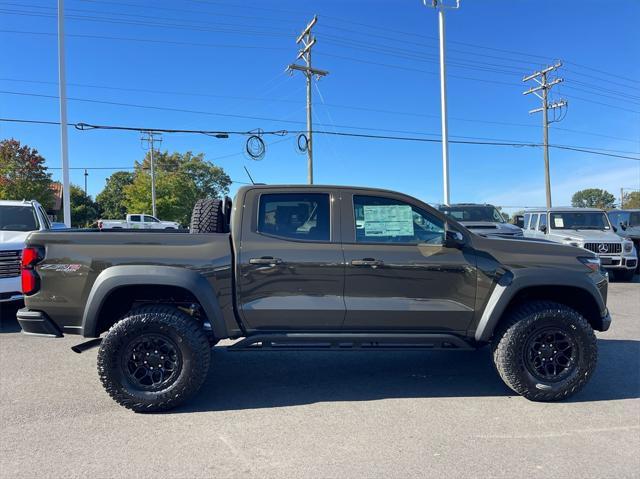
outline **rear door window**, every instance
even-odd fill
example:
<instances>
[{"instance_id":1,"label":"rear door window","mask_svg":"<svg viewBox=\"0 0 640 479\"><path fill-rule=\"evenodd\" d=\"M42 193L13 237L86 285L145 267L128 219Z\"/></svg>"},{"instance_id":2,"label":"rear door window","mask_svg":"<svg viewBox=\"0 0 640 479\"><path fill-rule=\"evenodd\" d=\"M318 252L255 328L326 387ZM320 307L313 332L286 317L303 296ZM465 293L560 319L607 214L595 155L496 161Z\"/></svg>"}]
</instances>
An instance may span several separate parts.
<instances>
[{"instance_id":1,"label":"rear door window","mask_svg":"<svg viewBox=\"0 0 640 479\"><path fill-rule=\"evenodd\" d=\"M539 214L532 214L531 216L531 220L529 226L529 230L535 230L536 228L537 223Z\"/></svg>"},{"instance_id":2,"label":"rear door window","mask_svg":"<svg viewBox=\"0 0 640 479\"><path fill-rule=\"evenodd\" d=\"M141 216L139 215L131 215L130 217L130 221L133 222L141 222Z\"/></svg>"},{"instance_id":3,"label":"rear door window","mask_svg":"<svg viewBox=\"0 0 640 479\"><path fill-rule=\"evenodd\" d=\"M328 194L320 193L280 193L278 194L262 194L259 201L258 222L258 232L287 239L315 241L330 241L330 202Z\"/></svg>"}]
</instances>

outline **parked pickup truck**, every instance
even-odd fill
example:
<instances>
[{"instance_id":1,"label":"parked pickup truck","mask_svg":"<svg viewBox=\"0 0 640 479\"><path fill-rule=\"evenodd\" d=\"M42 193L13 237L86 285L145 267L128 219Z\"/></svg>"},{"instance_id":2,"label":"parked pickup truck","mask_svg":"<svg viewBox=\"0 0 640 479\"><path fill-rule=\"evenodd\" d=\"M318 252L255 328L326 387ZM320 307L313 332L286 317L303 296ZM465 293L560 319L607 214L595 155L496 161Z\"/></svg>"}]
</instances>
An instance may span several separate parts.
<instances>
[{"instance_id":1,"label":"parked pickup truck","mask_svg":"<svg viewBox=\"0 0 640 479\"><path fill-rule=\"evenodd\" d=\"M25 245L25 241L30 232L40 230L48 230L51 226L49 219L43 207L36 200L28 201L24 200L18 201L0 200L0 303L17 302L22 300L20 272L20 258Z\"/></svg>"},{"instance_id":2,"label":"parked pickup truck","mask_svg":"<svg viewBox=\"0 0 640 479\"><path fill-rule=\"evenodd\" d=\"M181 224L171 221L161 221L153 216L142 214L127 214L125 220L116 220L102 219L98 220L98 229L164 229L166 230L179 229Z\"/></svg>"},{"instance_id":3,"label":"parked pickup truck","mask_svg":"<svg viewBox=\"0 0 640 479\"><path fill-rule=\"evenodd\" d=\"M607 331L611 321L606 305L608 283L595 254L580 248L533 240L478 236L423 202L400 193L376 189L329 186L254 186L240 188L234 201L200 200L194 210L190 235L159 232L41 232L30 235L23 256L22 282L27 306L16 315L24 332L53 337L74 334L93 339L74 347L77 352L99 344L98 375L108 394L121 405L136 411L161 411L177 406L198 391L208 373L211 346L223 339L240 339L228 347L233 351L311 349L372 351L377 350L424 349L468 350L490 345L497 372L513 391L537 402L564 399L581 389L593 374L597 356L595 331Z\"/></svg>"}]
</instances>

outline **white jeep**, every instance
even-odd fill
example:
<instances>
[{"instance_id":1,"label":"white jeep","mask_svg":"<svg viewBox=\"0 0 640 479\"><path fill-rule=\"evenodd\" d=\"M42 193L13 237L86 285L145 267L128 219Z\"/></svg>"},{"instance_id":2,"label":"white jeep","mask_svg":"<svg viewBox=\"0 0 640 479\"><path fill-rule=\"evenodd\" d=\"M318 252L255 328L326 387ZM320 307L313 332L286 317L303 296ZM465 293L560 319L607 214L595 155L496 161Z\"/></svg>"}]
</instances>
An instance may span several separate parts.
<instances>
[{"instance_id":1,"label":"white jeep","mask_svg":"<svg viewBox=\"0 0 640 479\"><path fill-rule=\"evenodd\" d=\"M593 208L560 208L556 207L549 209L529 210L524 213L524 237L541 239L584 248L597 254L601 262L601 266L608 271L627 281L632 279L638 262L637 255L632 241L622 238L616 234L604 210Z\"/></svg>"}]
</instances>

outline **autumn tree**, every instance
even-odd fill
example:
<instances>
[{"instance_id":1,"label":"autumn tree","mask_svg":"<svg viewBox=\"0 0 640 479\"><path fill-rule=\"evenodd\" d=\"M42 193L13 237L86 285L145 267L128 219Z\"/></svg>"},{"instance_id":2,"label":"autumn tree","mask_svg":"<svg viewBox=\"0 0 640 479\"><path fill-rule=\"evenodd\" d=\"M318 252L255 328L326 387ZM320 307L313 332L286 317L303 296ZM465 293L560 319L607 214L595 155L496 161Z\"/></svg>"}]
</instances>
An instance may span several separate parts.
<instances>
[{"instance_id":1,"label":"autumn tree","mask_svg":"<svg viewBox=\"0 0 640 479\"><path fill-rule=\"evenodd\" d=\"M53 203L53 193L50 187L52 183L51 176L45 165L45 159L34 149L26 145L22 145L15 139L0 140L0 199L13 200L38 200L47 210Z\"/></svg>"},{"instance_id":2,"label":"autumn tree","mask_svg":"<svg viewBox=\"0 0 640 479\"><path fill-rule=\"evenodd\" d=\"M612 194L605 190L596 188L589 188L576 192L572 197L572 206L577 207L588 207L604 209L613 209L615 202L615 198Z\"/></svg>"}]
</instances>

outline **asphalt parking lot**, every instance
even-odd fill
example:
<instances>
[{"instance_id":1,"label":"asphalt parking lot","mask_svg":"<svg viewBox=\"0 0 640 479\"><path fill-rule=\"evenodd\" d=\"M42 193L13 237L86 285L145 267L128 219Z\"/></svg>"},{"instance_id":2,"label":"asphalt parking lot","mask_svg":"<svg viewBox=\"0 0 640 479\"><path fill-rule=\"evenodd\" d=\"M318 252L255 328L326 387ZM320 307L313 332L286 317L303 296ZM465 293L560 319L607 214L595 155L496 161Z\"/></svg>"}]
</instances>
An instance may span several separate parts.
<instances>
[{"instance_id":1,"label":"asphalt parking lot","mask_svg":"<svg viewBox=\"0 0 640 479\"><path fill-rule=\"evenodd\" d=\"M43 339L21 335L10 309L2 309L0 341L0 472L1 478L34 477L187 477L581 477L638 477L640 469L640 283L636 275L635 284L612 283L609 302L614 322L610 331L599 334L600 359L596 374L586 388L568 402L551 404L533 403L511 394L492 369L487 349L475 352L305 353L231 352L215 347L209 378L197 398L184 407L166 414L138 415L115 405L101 389L95 367L96 349L78 356L69 350L79 339Z\"/></svg>"}]
</instances>

